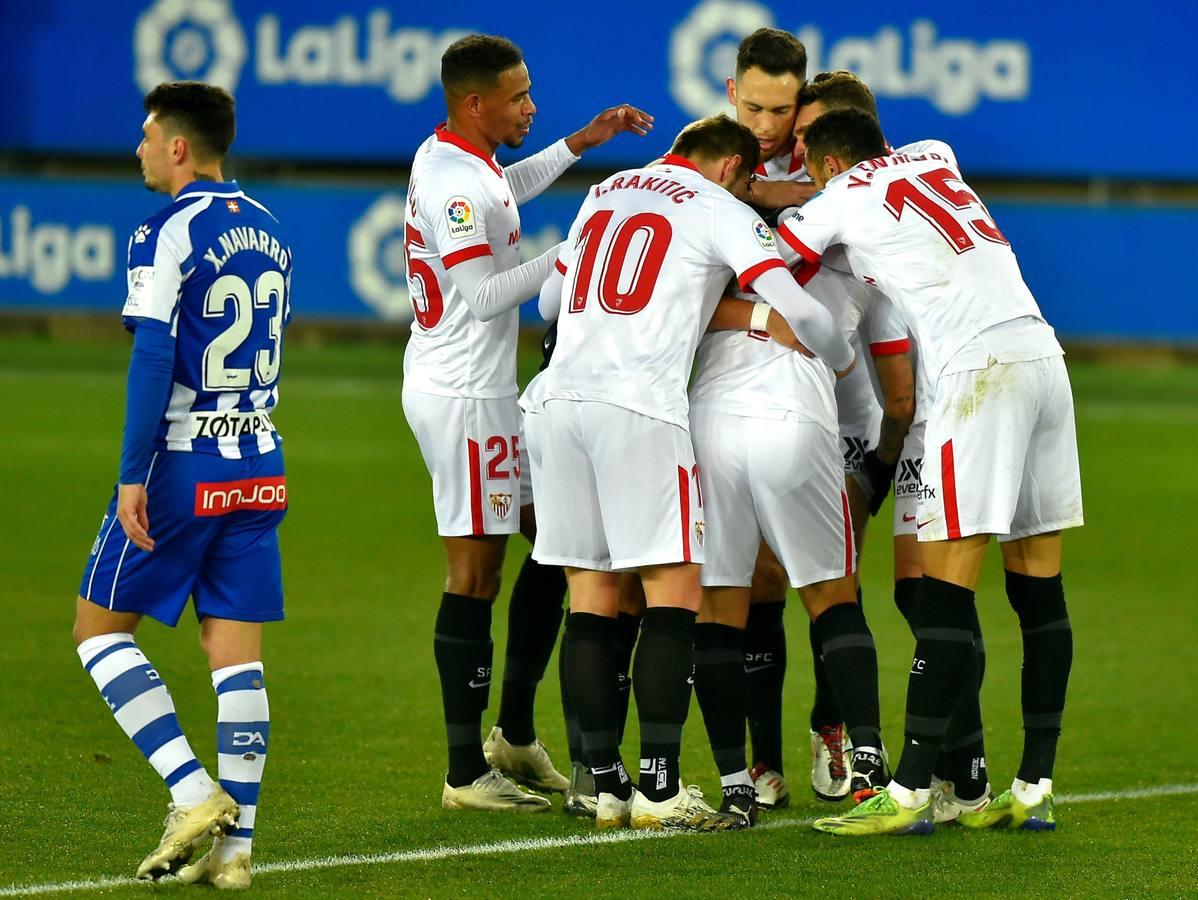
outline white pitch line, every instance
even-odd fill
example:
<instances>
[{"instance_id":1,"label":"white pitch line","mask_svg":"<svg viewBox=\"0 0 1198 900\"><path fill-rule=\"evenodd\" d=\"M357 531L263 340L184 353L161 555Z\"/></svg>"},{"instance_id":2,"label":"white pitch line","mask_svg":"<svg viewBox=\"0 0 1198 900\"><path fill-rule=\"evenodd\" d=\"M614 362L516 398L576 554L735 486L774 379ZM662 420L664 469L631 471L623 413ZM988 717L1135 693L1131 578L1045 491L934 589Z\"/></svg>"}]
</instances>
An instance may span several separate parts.
<instances>
[{"instance_id":1,"label":"white pitch line","mask_svg":"<svg viewBox=\"0 0 1198 900\"><path fill-rule=\"evenodd\" d=\"M685 836L686 832L662 832L620 830L555 838L530 838L461 846L446 846L376 854L351 854L267 863L254 866L254 876L281 872L304 872L334 868L442 860L442 859L604 845ZM1062 795L1056 798L1061 805L1118 800L1130 800L1198 794L1198 782L1084 794ZM32 896L47 893L105 889L124 886L148 886L153 883L130 878L108 878L0 887L0 897ZM814 818L766 820L757 828L767 830L809 826Z\"/></svg>"}]
</instances>

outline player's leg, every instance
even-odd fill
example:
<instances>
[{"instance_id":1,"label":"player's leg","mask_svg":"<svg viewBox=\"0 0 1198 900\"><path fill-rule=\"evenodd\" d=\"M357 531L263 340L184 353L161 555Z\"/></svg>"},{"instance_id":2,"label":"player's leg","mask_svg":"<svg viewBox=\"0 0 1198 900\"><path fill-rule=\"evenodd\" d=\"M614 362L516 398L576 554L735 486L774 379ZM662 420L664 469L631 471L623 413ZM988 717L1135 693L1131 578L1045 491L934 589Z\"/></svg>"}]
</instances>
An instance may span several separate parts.
<instances>
[{"instance_id":1,"label":"player's leg","mask_svg":"<svg viewBox=\"0 0 1198 900\"><path fill-rule=\"evenodd\" d=\"M129 543L115 517L115 496L85 567L76 606L74 637L80 661L97 686L118 723L163 780L171 794L171 810L160 845L141 862L137 876L155 878L175 871L189 859L196 844L211 832L233 827L237 813L236 804L212 779L196 757L180 725L171 696L159 673L137 645L134 634L144 614L173 626L181 615L210 533L209 522L194 517L195 478L183 458L192 454L158 453L147 477L148 518L156 546L149 554Z\"/></svg>"},{"instance_id":2,"label":"player's leg","mask_svg":"<svg viewBox=\"0 0 1198 900\"><path fill-rule=\"evenodd\" d=\"M1063 359L1055 357L1032 362L1041 391L1038 420L1029 445L1019 503L1008 534L1001 537L1008 599L1019 619L1024 647L1021 693L1024 728L1024 753L1013 785L982 812L962 819L964 824L1041 830L1055 827L1052 804L1052 778L1073 652L1073 638L1061 576L1062 529L1082 525L1082 504L1072 397Z\"/></svg>"},{"instance_id":3,"label":"player's leg","mask_svg":"<svg viewBox=\"0 0 1198 900\"><path fill-rule=\"evenodd\" d=\"M612 651L615 662L619 703L617 715L618 719L618 737L622 744L632 693L631 667L635 646L639 637L641 624L646 608L645 596L640 577L635 573L621 573L619 592L619 609L615 639L612 644Z\"/></svg>"},{"instance_id":4,"label":"player's leg","mask_svg":"<svg viewBox=\"0 0 1198 900\"><path fill-rule=\"evenodd\" d=\"M979 622L974 628L974 651L977 659L978 691L963 691L951 719L945 743L935 768L933 782L934 818L936 825L955 821L963 814L980 808L991 795L985 763L985 752L980 705L980 690L985 670L985 650ZM917 536L916 515L919 498L925 491L920 475L922 465L924 426L922 422L912 427L905 439L895 478L894 525L895 604L915 635L917 630L915 619L915 596L923 573Z\"/></svg>"},{"instance_id":5,"label":"player's leg","mask_svg":"<svg viewBox=\"0 0 1198 900\"><path fill-rule=\"evenodd\" d=\"M744 650L746 676L747 718L754 765L752 771L762 805L781 808L788 805L790 797L784 776L783 740L783 689L788 657L784 614L789 584L785 570L768 544L761 541L750 584L750 607L746 627Z\"/></svg>"},{"instance_id":6,"label":"player's leg","mask_svg":"<svg viewBox=\"0 0 1198 900\"><path fill-rule=\"evenodd\" d=\"M542 742L537 739L534 723L534 711L536 692L553 652L562 618L566 581L561 566L543 566L535 561L530 552L524 560L512 591L508 613L508 627L498 721L483 747L489 763L517 781L535 790L563 792L569 787L569 780L555 769ZM531 544L535 541L535 519L526 459L521 467L522 494L528 501L520 508L521 531Z\"/></svg>"},{"instance_id":7,"label":"player's leg","mask_svg":"<svg viewBox=\"0 0 1198 900\"><path fill-rule=\"evenodd\" d=\"M434 507L445 552L447 576L437 615L434 636L434 652L440 680L447 737L449 764L442 794L443 807L529 810L548 807L544 800L504 786L509 783L494 774L482 751L481 717L488 704L493 658L491 635L492 606L499 589L507 535L517 532L520 506L518 446L519 415L513 399L481 400L433 396L404 388L403 408L432 479Z\"/></svg>"},{"instance_id":8,"label":"player's leg","mask_svg":"<svg viewBox=\"0 0 1198 900\"><path fill-rule=\"evenodd\" d=\"M922 480L931 496L920 501L917 519L923 573L916 596L916 649L908 684L904 749L888 789L844 817L817 821L816 829L842 834L927 833L933 828L930 786L934 769L962 691L977 691L977 663L973 637L977 619L974 594L990 535L1008 533L1016 509L1023 465L1035 420L1036 392L1033 372L1016 363L942 376L937 382L927 424ZM993 384L1003 384L1005 391L979 406L976 400ZM968 417L958 414L961 407L972 410Z\"/></svg>"},{"instance_id":9,"label":"player's leg","mask_svg":"<svg viewBox=\"0 0 1198 900\"><path fill-rule=\"evenodd\" d=\"M703 481L704 520L704 563L701 571L702 603L695 631L695 664L694 687L721 782L723 812L743 817L751 825L755 824L758 805L757 790L746 763L745 724L748 704L746 664L744 647L746 622L749 615L750 586L762 541L754 507L749 476L749 449L758 436L751 419L728 415L701 405L691 409L692 438Z\"/></svg>"}]
</instances>

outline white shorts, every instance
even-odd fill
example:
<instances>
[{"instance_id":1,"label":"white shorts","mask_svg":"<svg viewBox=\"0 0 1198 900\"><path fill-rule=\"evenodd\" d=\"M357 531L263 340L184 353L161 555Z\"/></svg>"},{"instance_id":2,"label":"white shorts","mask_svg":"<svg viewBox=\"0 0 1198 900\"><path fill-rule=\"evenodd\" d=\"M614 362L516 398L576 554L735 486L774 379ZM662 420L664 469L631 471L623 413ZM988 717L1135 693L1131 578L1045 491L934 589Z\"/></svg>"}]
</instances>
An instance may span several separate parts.
<instances>
[{"instance_id":1,"label":"white shorts","mask_svg":"<svg viewBox=\"0 0 1198 900\"><path fill-rule=\"evenodd\" d=\"M552 399L545 403L532 428L534 477L541 499L536 508L537 534L533 555L538 562L605 571L684 562L702 563L705 532L703 500L689 434L684 428L606 403Z\"/></svg>"},{"instance_id":2,"label":"white shorts","mask_svg":"<svg viewBox=\"0 0 1198 900\"><path fill-rule=\"evenodd\" d=\"M935 498L931 488L924 485L921 476L926 422L922 421L911 426L904 440L895 474L894 485L894 535L916 535L918 530L916 522L919 500Z\"/></svg>"},{"instance_id":3,"label":"white shorts","mask_svg":"<svg viewBox=\"0 0 1198 900\"><path fill-rule=\"evenodd\" d=\"M433 498L439 536L453 536L513 534L520 530L520 506L532 502L531 479L521 431L521 412L514 397L491 399L453 398L404 389L402 395L404 413L419 445L425 464L432 478Z\"/></svg>"},{"instance_id":4,"label":"white shorts","mask_svg":"<svg viewBox=\"0 0 1198 900\"><path fill-rule=\"evenodd\" d=\"M996 363L990 367L940 376L936 383L926 426L926 449L921 475L929 496L920 500L917 515L918 538L922 541L944 540L978 534L995 534L1005 541L1082 525L1082 499L1072 396L1063 357L1053 356L1024 362Z\"/></svg>"},{"instance_id":5,"label":"white shorts","mask_svg":"<svg viewBox=\"0 0 1198 900\"><path fill-rule=\"evenodd\" d=\"M691 408L692 435L703 482L708 541L700 582L705 586L750 586L760 543L763 537L785 567L792 586L797 588L854 573L856 556L841 455L835 435L817 423L807 421L754 419L701 408Z\"/></svg>"},{"instance_id":6,"label":"white shorts","mask_svg":"<svg viewBox=\"0 0 1198 900\"><path fill-rule=\"evenodd\" d=\"M862 473L865 453L876 446L880 431L882 412L869 372L871 361L863 357L859 343L854 342L853 346L857 351L857 364L849 375L837 381L835 388L841 451L843 455L843 474L847 476Z\"/></svg>"}]
</instances>

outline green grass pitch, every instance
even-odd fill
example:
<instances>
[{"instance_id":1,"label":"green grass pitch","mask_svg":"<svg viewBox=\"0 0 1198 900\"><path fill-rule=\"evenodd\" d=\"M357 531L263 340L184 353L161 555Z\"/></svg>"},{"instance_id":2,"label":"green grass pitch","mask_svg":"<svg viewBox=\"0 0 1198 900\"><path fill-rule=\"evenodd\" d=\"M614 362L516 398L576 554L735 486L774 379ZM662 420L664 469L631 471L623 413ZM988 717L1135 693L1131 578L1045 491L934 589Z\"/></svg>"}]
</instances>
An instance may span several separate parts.
<instances>
[{"instance_id":1,"label":"green grass pitch","mask_svg":"<svg viewBox=\"0 0 1198 900\"><path fill-rule=\"evenodd\" d=\"M1046 835L939 832L927 839L838 840L813 833L802 822L826 810L806 790L806 715L811 682L802 612L791 604L791 662L786 699L788 771L798 802L755 832L593 844L590 828L559 813L522 817L442 812L443 735L430 634L444 575L425 471L400 409L401 347L290 347L277 422L285 435L291 510L282 530L288 619L267 631L265 658L274 726L257 830L255 892L265 896L662 896L1193 895L1198 889L1198 706L1193 652L1198 636L1195 583L1198 417L1198 369L1073 365L1088 525L1066 541L1066 585L1076 636L1076 657L1056 782L1059 795L1120 795L1058 804L1059 831ZM72 651L70 628L76 586L118 466L126 346L122 343L72 344L9 337L0 341L0 468L7 508L0 547L0 672L0 896L17 887L127 877L158 837L168 795L112 720ZM1007 785L1019 754L1018 629L1002 595L1000 562L993 551L978 596L990 661L983 696L991 777ZM865 606L879 646L884 727L897 746L912 642L891 600L887 506L867 543L863 570ZM139 638L171 689L184 726L202 760L214 765L214 697L189 615L176 633L147 622ZM686 728L683 775L718 796L718 784L696 706ZM556 677L550 676L537 706L540 733L561 765L566 761ZM106 885L115 896L188 892L183 886ZM507 586L527 548L517 537L509 549ZM502 659L503 600L496 614L497 663ZM318 868L314 860L345 854L364 857ZM637 758L634 726L624 750L630 764Z\"/></svg>"}]
</instances>

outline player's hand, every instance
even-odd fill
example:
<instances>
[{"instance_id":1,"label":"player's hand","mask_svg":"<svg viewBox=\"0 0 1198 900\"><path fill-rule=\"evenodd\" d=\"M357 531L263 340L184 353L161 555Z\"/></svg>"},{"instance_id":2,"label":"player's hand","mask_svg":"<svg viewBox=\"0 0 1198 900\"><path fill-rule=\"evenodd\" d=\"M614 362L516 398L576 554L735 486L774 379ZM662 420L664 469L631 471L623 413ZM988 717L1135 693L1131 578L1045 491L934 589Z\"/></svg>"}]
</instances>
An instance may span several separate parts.
<instances>
[{"instance_id":1,"label":"player's hand","mask_svg":"<svg viewBox=\"0 0 1198 900\"><path fill-rule=\"evenodd\" d=\"M777 209L801 206L817 193L813 184L787 181L774 181L758 179L752 182L752 202L758 206L768 209Z\"/></svg>"},{"instance_id":2,"label":"player's hand","mask_svg":"<svg viewBox=\"0 0 1198 900\"><path fill-rule=\"evenodd\" d=\"M766 330L772 340L809 358L814 358L815 354L799 341L788 321L777 310L771 309L767 321Z\"/></svg>"},{"instance_id":3,"label":"player's hand","mask_svg":"<svg viewBox=\"0 0 1198 900\"><path fill-rule=\"evenodd\" d=\"M118 489L117 507L116 514L128 539L137 547L147 552L154 550L155 543L148 533L149 524L147 513L148 498L144 484L121 484Z\"/></svg>"},{"instance_id":4,"label":"player's hand","mask_svg":"<svg viewBox=\"0 0 1198 900\"><path fill-rule=\"evenodd\" d=\"M882 461L875 450L870 450L864 455L863 470L869 484L869 506L871 516L878 513L888 493L893 482L897 466L897 461L889 464Z\"/></svg>"},{"instance_id":5,"label":"player's hand","mask_svg":"<svg viewBox=\"0 0 1198 900\"><path fill-rule=\"evenodd\" d=\"M601 145L622 132L631 132L645 137L653 127L654 117L639 109L627 104L622 104L603 111L597 116L583 129L567 138L567 144L572 153L578 155L587 150Z\"/></svg>"},{"instance_id":6,"label":"player's hand","mask_svg":"<svg viewBox=\"0 0 1198 900\"><path fill-rule=\"evenodd\" d=\"M838 380L847 377L854 369L857 361L855 355L854 358L846 369L834 372Z\"/></svg>"}]
</instances>

